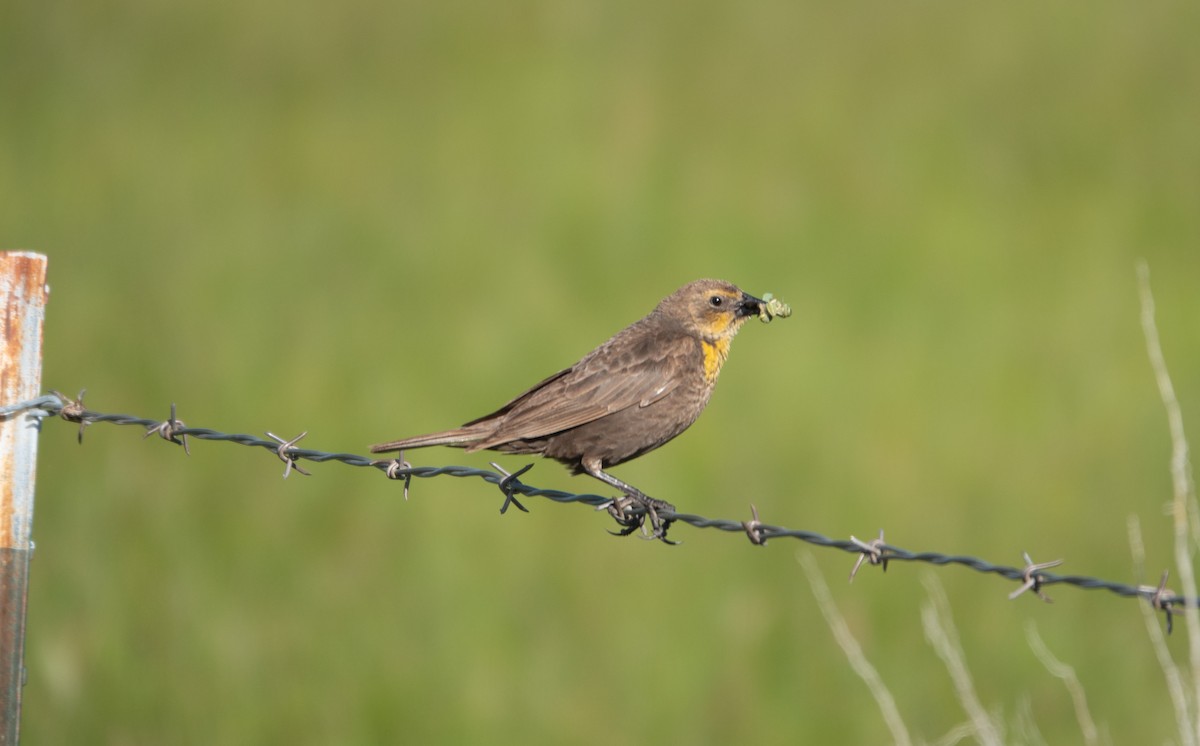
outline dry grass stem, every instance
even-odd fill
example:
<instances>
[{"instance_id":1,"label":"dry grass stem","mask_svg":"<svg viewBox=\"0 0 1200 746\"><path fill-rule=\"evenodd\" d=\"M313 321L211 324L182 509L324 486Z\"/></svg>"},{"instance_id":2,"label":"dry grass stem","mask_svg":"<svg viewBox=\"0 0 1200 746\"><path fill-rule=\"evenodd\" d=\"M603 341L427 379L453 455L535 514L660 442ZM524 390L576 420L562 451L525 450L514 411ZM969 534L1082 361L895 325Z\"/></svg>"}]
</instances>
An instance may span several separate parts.
<instances>
[{"instance_id":1,"label":"dry grass stem","mask_svg":"<svg viewBox=\"0 0 1200 746\"><path fill-rule=\"evenodd\" d=\"M1026 620L1026 637L1031 650L1047 670L1054 676L1062 680L1071 697L1084 742L1089 746L1094 746L1100 743L1099 732L1087 704L1086 694L1073 668L1057 659L1045 644L1037 630L1036 623L1032 620Z\"/></svg>"},{"instance_id":2,"label":"dry grass stem","mask_svg":"<svg viewBox=\"0 0 1200 746\"><path fill-rule=\"evenodd\" d=\"M1186 689L1181 672L1173 659L1167 646L1160 619L1154 609L1147 602L1139 605L1154 652L1162 669L1176 718L1176 725L1182 746L1196 746L1196 733L1192 725L1189 703L1191 699ZM1128 520L1129 541L1136 576L1144 576L1144 566L1145 554L1140 525L1136 515L1131 515Z\"/></svg>"},{"instance_id":3,"label":"dry grass stem","mask_svg":"<svg viewBox=\"0 0 1200 746\"><path fill-rule=\"evenodd\" d=\"M1172 445L1172 455L1170 463L1173 486L1172 512L1175 531L1175 555L1177 572L1183 594L1189 598L1195 598L1197 593L1195 574L1191 559L1193 550L1200 538L1200 526L1189 458L1189 450L1181 411L1161 347L1155 319L1155 304L1150 284L1149 266L1142 260L1137 268L1141 306L1141 321L1148 355L1167 416ZM1192 609L1183 613L1188 636L1191 679L1194 697L1200 677L1200 620ZM1192 734L1200 733L1200 702L1190 701L1192 721L1188 729Z\"/></svg>"},{"instance_id":4,"label":"dry grass stem","mask_svg":"<svg viewBox=\"0 0 1200 746\"><path fill-rule=\"evenodd\" d=\"M930 602L922 607L922 621L927 639L947 668L959 699L971 723L978 741L986 746L999 746L1005 742L996 725L979 700L969 673L945 593L939 581L930 573L926 573L923 578Z\"/></svg>"},{"instance_id":5,"label":"dry grass stem","mask_svg":"<svg viewBox=\"0 0 1200 746\"><path fill-rule=\"evenodd\" d=\"M809 580L810 587L821 611L838 644L842 649L855 673L864 681L877 704L895 743L901 746L911 746L912 741L900 715L894 699L876 670L867 659L834 602L816 561L811 552L799 552L798 559Z\"/></svg>"}]
</instances>

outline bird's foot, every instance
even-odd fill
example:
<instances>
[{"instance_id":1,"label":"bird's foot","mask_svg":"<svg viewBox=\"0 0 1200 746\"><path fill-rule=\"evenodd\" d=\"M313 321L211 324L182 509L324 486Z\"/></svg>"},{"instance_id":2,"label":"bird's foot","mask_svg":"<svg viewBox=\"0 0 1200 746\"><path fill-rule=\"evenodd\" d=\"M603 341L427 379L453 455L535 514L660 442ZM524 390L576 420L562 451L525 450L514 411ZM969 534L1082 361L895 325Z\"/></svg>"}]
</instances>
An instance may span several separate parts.
<instances>
[{"instance_id":1,"label":"bird's foot","mask_svg":"<svg viewBox=\"0 0 1200 746\"><path fill-rule=\"evenodd\" d=\"M619 498L615 498L603 506L622 529L611 534L619 536L627 536L641 528L643 538L650 540L660 540L667 544L674 545L678 543L667 538L667 533L673 520L660 518L660 513L675 513L675 507L666 501L655 499L636 491L632 491ZM645 526L649 517L649 529Z\"/></svg>"}]
</instances>

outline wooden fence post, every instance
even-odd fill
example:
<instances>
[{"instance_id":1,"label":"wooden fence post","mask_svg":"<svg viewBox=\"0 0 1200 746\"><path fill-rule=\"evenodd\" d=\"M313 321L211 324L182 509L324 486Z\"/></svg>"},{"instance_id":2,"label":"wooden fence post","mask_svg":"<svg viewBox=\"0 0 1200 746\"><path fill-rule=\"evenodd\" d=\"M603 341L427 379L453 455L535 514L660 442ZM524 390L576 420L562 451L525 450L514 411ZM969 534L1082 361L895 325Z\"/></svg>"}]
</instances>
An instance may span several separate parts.
<instances>
[{"instance_id":1,"label":"wooden fence post","mask_svg":"<svg viewBox=\"0 0 1200 746\"><path fill-rule=\"evenodd\" d=\"M35 422L24 413L0 418L0 746L16 745L19 740L21 693L24 678L23 655L34 495L36 456L38 431ZM0 407L36 398L40 394L41 380L43 319L48 290L45 283L47 260L45 256L27 252L0 252Z\"/></svg>"}]
</instances>

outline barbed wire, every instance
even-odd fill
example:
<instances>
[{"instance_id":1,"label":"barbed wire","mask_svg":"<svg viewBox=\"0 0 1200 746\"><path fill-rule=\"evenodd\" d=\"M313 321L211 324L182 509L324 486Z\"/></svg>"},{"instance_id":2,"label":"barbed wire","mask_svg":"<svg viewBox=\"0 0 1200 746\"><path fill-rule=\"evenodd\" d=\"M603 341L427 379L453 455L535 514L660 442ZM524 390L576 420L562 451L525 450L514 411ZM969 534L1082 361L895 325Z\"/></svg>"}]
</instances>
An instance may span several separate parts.
<instances>
[{"instance_id":1,"label":"barbed wire","mask_svg":"<svg viewBox=\"0 0 1200 746\"><path fill-rule=\"evenodd\" d=\"M542 497L558 503L581 503L612 512L613 498L592 494L540 488L521 482L519 477L534 466L530 464L511 474L493 463L494 471L461 466L414 466L400 458L380 460L353 453L335 453L297 447L307 431L289 440L268 432L267 438L187 426L177 417L174 403L166 420L97 412L84 408L82 391L73 399L56 392L0 409L0 420L26 412L38 427L44 419L55 416L79 424L78 439L81 444L86 427L98 423L144 427L144 438L154 435L183 447L190 456L189 439L224 441L271 451L284 463L284 478L294 471L309 475L298 463L302 460L320 463L334 461L351 466L376 468L391 479L404 481L404 495L407 500L412 479L444 476L481 479L498 487L505 497L499 512L505 513L511 505L528 512L516 497ZM831 538L815 532L761 523L755 506L751 505L752 518L747 521L709 518L694 514L657 510L658 516L665 524L684 523L695 528L745 534L754 545L765 545L768 540L790 538L859 555L848 578L852 581L864 563L886 569L889 562L922 562L938 566L959 565L984 574L995 574L1022 584L1008 596L1013 599L1029 590L1046 602L1052 602L1043 590L1050 585L1067 585L1085 589L1104 589L1121 597L1142 598L1165 615L1168 634L1173 629L1173 616L1180 609L1200 607L1196 600L1177 595L1167 587L1168 573L1164 572L1159 586L1132 585L1079 575L1061 575L1045 571L1061 564L1063 560L1035 563L1026 553L1024 567L998 565L973 556L911 551L885 542L883 531L873 540ZM620 507L621 515L613 514L626 530L617 533L626 535L642 525L646 516L642 506ZM665 529L657 538L665 539Z\"/></svg>"}]
</instances>

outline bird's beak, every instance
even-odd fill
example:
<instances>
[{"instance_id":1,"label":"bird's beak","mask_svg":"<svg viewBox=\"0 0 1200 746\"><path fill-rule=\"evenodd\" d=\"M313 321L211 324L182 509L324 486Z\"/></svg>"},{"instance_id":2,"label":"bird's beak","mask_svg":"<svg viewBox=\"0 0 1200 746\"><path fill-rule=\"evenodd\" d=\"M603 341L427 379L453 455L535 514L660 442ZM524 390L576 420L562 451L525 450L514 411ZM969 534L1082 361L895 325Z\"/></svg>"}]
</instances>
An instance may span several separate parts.
<instances>
[{"instance_id":1,"label":"bird's beak","mask_svg":"<svg viewBox=\"0 0 1200 746\"><path fill-rule=\"evenodd\" d=\"M737 305L736 314L741 317L759 316L766 303L760 299L743 292L742 296Z\"/></svg>"}]
</instances>

